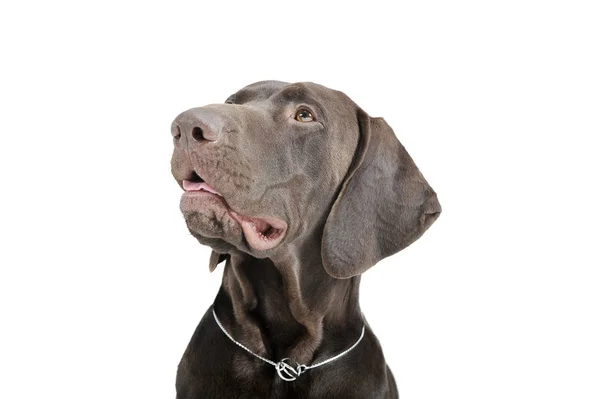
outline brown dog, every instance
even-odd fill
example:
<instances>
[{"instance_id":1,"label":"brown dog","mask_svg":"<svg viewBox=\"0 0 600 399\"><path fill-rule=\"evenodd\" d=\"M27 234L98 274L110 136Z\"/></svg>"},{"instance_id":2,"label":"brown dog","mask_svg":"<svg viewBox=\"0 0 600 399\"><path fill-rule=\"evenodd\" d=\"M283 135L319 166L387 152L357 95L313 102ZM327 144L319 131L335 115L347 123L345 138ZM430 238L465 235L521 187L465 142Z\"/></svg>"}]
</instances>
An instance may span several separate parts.
<instances>
[{"instance_id":1,"label":"brown dog","mask_svg":"<svg viewBox=\"0 0 600 399\"><path fill-rule=\"evenodd\" d=\"M361 274L383 258L402 250L420 237L442 212L437 197L384 119L370 117L344 94L313 83L288 83L269 81L249 85L230 97L225 104L194 108L180 114L173 123L174 151L172 159L172 174L185 191L180 203L189 231L200 243L211 246L210 271L226 259L222 285L214 303L199 324L179 365L176 387L178 399L219 398L398 398L396 386L379 344L360 311L358 293ZM328 363L310 368L353 347L350 351ZM253 355L234 343L232 339L245 346ZM213 310L223 326L218 326Z\"/></svg>"}]
</instances>

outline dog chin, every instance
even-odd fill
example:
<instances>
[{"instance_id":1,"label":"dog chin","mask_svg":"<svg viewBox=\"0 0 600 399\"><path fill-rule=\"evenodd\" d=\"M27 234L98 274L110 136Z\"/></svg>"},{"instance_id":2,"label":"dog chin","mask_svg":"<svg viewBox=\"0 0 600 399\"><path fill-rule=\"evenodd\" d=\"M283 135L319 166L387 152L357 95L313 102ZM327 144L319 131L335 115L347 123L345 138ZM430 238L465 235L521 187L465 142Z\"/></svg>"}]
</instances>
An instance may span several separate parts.
<instances>
[{"instance_id":1,"label":"dog chin","mask_svg":"<svg viewBox=\"0 0 600 399\"><path fill-rule=\"evenodd\" d=\"M238 246L222 238L216 238L203 236L194 231L190 230L190 232L197 240L200 244L204 245L221 254L228 254L234 252L239 252Z\"/></svg>"},{"instance_id":2,"label":"dog chin","mask_svg":"<svg viewBox=\"0 0 600 399\"><path fill-rule=\"evenodd\" d=\"M277 250L277 248L272 248L263 250L255 247L249 243L243 231L243 228L235 221L232 223L227 223L227 228L223 230L224 224L215 220L200 212L185 212L184 216L188 230L198 241L200 244L205 245L220 253L242 252L257 258L264 258L269 256L272 252Z\"/></svg>"},{"instance_id":3,"label":"dog chin","mask_svg":"<svg viewBox=\"0 0 600 399\"><path fill-rule=\"evenodd\" d=\"M239 225L233 220L224 220L215 218L215 215L208 215L202 212L184 212L184 218L189 231L201 244L209 246L221 245L225 244L236 247L243 243L243 234Z\"/></svg>"}]
</instances>

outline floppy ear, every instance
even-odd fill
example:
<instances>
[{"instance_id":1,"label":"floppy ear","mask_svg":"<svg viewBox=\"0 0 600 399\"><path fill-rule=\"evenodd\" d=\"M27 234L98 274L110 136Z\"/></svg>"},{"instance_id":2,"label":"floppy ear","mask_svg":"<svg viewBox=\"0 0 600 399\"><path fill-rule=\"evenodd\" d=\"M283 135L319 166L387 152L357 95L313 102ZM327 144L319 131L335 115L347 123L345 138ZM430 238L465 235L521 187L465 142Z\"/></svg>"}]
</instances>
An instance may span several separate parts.
<instances>
[{"instance_id":1,"label":"floppy ear","mask_svg":"<svg viewBox=\"0 0 600 399\"><path fill-rule=\"evenodd\" d=\"M436 194L421 174L414 162L386 122L381 118L371 118L359 108L358 115L360 138L354 159L325 224L322 240L322 257L325 270L334 278L348 278L361 274L382 259L403 249L418 239L439 216L441 209Z\"/></svg>"},{"instance_id":2,"label":"floppy ear","mask_svg":"<svg viewBox=\"0 0 600 399\"><path fill-rule=\"evenodd\" d=\"M212 249L211 255L209 261L209 272L213 272L220 263L226 260L228 255L226 254L221 254L213 250Z\"/></svg>"}]
</instances>

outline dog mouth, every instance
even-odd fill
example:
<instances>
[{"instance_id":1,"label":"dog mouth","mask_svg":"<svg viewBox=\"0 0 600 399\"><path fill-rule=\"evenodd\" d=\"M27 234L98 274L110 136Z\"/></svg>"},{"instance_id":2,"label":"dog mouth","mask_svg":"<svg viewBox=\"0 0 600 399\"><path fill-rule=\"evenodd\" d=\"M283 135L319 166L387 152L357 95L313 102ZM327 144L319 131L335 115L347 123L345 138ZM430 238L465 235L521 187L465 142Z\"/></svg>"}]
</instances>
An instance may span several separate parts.
<instances>
[{"instance_id":1,"label":"dog mouth","mask_svg":"<svg viewBox=\"0 0 600 399\"><path fill-rule=\"evenodd\" d=\"M240 213L233 210L222 195L194 172L190 180L183 180L184 196L199 196L216 197L227 210L229 216L239 224L248 243L253 249L262 251L271 249L278 245L282 240L287 229L287 223L279 219L270 217L251 217Z\"/></svg>"}]
</instances>

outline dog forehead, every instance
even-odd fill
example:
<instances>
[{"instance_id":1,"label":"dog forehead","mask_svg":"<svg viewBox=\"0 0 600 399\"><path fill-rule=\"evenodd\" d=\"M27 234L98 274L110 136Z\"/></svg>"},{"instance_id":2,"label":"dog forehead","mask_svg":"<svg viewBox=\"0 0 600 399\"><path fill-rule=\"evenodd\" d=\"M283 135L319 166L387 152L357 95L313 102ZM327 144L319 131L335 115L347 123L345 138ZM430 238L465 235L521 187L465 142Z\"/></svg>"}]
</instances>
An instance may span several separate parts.
<instances>
[{"instance_id":1,"label":"dog forehead","mask_svg":"<svg viewBox=\"0 0 600 399\"><path fill-rule=\"evenodd\" d=\"M262 81L254 83L244 87L227 98L226 103L231 103L242 104L249 101L259 101L268 99L283 88L291 84L290 83L270 80L271 81Z\"/></svg>"},{"instance_id":2,"label":"dog forehead","mask_svg":"<svg viewBox=\"0 0 600 399\"><path fill-rule=\"evenodd\" d=\"M340 92L333 90L321 85L310 82L289 83L280 81L262 81L248 85L229 97L226 102L230 103L243 104L251 101L256 102L271 101L275 103L301 102L306 101L315 102L338 103L344 102L347 97Z\"/></svg>"}]
</instances>

